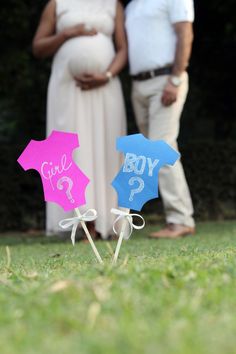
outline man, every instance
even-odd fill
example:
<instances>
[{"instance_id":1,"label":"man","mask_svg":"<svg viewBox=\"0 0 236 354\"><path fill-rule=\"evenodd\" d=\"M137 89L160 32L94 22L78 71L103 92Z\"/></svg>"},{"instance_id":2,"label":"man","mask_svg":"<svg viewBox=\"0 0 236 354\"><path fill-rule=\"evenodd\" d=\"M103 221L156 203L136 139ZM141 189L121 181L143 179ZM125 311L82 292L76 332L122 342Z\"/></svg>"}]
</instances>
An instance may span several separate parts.
<instances>
[{"instance_id":1,"label":"man","mask_svg":"<svg viewBox=\"0 0 236 354\"><path fill-rule=\"evenodd\" d=\"M179 132L179 122L188 91L188 76L186 72L191 51L193 36L192 23L194 19L194 10L192 0L132 0L126 8L126 26L129 48L130 73L133 80L132 91L132 100L137 123L141 133L153 140L163 139L177 150L177 139ZM167 224L165 228L149 236L153 238L175 238L195 233L195 227L192 202L181 162L177 161L174 166L166 166L161 169L159 175L159 186L165 210Z\"/></svg>"}]
</instances>

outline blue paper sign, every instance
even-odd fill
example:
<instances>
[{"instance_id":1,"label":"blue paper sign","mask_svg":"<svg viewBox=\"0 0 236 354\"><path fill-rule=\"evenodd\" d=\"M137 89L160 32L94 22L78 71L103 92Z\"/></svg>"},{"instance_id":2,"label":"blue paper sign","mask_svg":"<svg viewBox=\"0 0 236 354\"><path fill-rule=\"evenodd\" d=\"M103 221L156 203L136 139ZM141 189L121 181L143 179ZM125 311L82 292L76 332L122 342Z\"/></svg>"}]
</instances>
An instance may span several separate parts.
<instances>
[{"instance_id":1,"label":"blue paper sign","mask_svg":"<svg viewBox=\"0 0 236 354\"><path fill-rule=\"evenodd\" d=\"M158 173L161 167L167 164L172 165L180 158L180 154L163 140L153 141L146 138L141 134L134 134L128 136L117 138L117 150L122 151L125 155L124 163L119 172L111 184L117 192L118 196L118 206L140 211L145 203L150 200L158 197Z\"/></svg>"}]
</instances>

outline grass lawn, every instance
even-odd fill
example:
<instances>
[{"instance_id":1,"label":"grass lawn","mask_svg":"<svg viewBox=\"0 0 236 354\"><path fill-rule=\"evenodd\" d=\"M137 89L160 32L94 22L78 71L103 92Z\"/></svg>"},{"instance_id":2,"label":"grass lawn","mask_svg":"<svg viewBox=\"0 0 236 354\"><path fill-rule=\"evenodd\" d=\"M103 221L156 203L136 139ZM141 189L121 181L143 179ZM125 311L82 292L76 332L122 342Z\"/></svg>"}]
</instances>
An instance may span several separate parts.
<instances>
[{"instance_id":1,"label":"grass lawn","mask_svg":"<svg viewBox=\"0 0 236 354\"><path fill-rule=\"evenodd\" d=\"M88 354L200 354L204 353L225 354L236 353L236 222L218 222L216 223L199 223L197 236L176 240L147 240L146 235L156 227L151 226L133 234L132 239L123 244L117 267L110 267L110 247L115 248L115 242L98 242L97 246L105 260L105 267L98 265L88 244L76 243L74 249L70 243L42 237L27 238L22 235L0 235L0 354L59 354L63 353Z\"/></svg>"}]
</instances>

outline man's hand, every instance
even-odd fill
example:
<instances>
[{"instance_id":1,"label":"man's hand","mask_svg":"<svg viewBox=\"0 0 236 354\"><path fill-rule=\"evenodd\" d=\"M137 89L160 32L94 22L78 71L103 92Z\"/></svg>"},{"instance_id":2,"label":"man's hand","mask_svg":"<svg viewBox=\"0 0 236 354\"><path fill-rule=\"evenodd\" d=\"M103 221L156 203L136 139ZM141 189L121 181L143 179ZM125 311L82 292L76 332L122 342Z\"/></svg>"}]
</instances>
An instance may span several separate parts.
<instances>
[{"instance_id":1,"label":"man's hand","mask_svg":"<svg viewBox=\"0 0 236 354\"><path fill-rule=\"evenodd\" d=\"M163 94L161 100L162 104L167 107L173 104L177 99L178 91L178 87L175 86L168 81L164 89Z\"/></svg>"},{"instance_id":2,"label":"man's hand","mask_svg":"<svg viewBox=\"0 0 236 354\"><path fill-rule=\"evenodd\" d=\"M109 80L105 74L97 73L99 74L86 74L79 76L75 77L76 85L82 89L83 90L89 90L103 86L108 83Z\"/></svg>"},{"instance_id":3,"label":"man's hand","mask_svg":"<svg viewBox=\"0 0 236 354\"><path fill-rule=\"evenodd\" d=\"M68 39L73 38L79 36L93 36L97 34L97 32L94 28L87 26L83 24L78 24L80 25L74 25L76 26L69 27L64 30L64 34L67 40Z\"/></svg>"}]
</instances>

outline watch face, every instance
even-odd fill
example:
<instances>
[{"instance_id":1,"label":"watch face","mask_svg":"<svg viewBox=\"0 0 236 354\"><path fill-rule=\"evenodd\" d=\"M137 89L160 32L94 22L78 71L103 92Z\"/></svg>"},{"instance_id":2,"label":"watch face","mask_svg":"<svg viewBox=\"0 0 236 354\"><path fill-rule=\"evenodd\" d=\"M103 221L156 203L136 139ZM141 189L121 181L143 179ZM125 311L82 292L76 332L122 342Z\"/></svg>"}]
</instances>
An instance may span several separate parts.
<instances>
[{"instance_id":1,"label":"watch face","mask_svg":"<svg viewBox=\"0 0 236 354\"><path fill-rule=\"evenodd\" d=\"M179 86L181 83L181 79L177 76L171 76L171 83L175 86Z\"/></svg>"}]
</instances>

